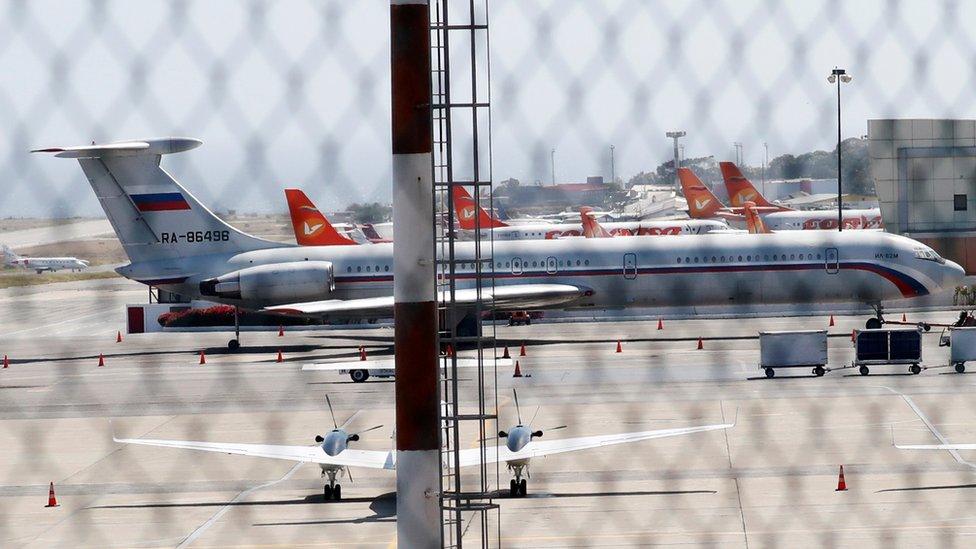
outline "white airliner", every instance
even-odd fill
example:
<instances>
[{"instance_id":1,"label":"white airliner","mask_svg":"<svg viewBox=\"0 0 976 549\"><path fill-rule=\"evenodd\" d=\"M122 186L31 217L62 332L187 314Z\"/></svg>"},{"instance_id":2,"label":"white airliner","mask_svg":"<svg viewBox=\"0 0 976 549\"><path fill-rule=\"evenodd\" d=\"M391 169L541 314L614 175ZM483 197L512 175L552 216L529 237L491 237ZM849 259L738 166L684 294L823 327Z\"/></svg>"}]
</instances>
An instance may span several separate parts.
<instances>
[{"instance_id":1,"label":"white airliner","mask_svg":"<svg viewBox=\"0 0 976 549\"><path fill-rule=\"evenodd\" d=\"M12 251L8 246L4 245L2 251L4 258L4 264L8 266L26 269L33 270L40 274L46 271L55 272L61 270L81 271L86 270L89 266L89 262L73 257L27 257L21 256Z\"/></svg>"},{"instance_id":2,"label":"white airliner","mask_svg":"<svg viewBox=\"0 0 976 549\"><path fill-rule=\"evenodd\" d=\"M585 236L585 229L582 223L563 223L511 225L495 218L475 203L469 193L462 187L455 187L454 204L459 226L463 231L474 231L476 227L475 218L478 217L483 239L488 237L490 231L491 238L497 241L508 240L535 240ZM708 219L672 219L668 220L611 222L600 224L612 236L638 236L691 235L704 234L714 231L728 230L728 225L720 221ZM592 217L600 217L600 213L587 208Z\"/></svg>"},{"instance_id":3,"label":"white airliner","mask_svg":"<svg viewBox=\"0 0 976 549\"><path fill-rule=\"evenodd\" d=\"M902 236L872 231L794 231L769 234L710 234L685 236L504 241L493 243L494 288L484 297L501 310L557 308L618 308L658 306L846 302L878 304L884 300L920 296L954 287L965 276L962 268L921 243ZM220 220L159 166L162 155L194 149L202 142L186 138L167 138L41 150L79 161L131 262L116 270L125 277L190 297L282 313L331 318L371 318L393 315L393 243L364 246L298 246L264 240L243 233ZM476 303L473 242L457 243L457 303Z\"/></svg>"},{"instance_id":4,"label":"white airliner","mask_svg":"<svg viewBox=\"0 0 976 549\"><path fill-rule=\"evenodd\" d=\"M323 490L326 499L341 499L341 486L335 481L342 472L348 476L348 467L357 467L392 470L396 468L396 451L359 450L348 448L349 442L359 441L359 434L379 427L370 428L351 435L345 429L349 419L342 425L337 425L333 414L334 429L324 436L318 434L315 438L316 445L280 445L237 443L220 443L174 440L116 438L113 433L113 440L118 443L185 449L319 464L329 483ZM486 448L484 463L504 462L515 476L510 483L510 495L515 498L527 494L527 481L521 477L527 470L530 460L534 458L601 447L731 428L734 423L580 437L541 441L535 440L543 437L544 432L522 422L516 394L517 424L506 431L500 431L498 435L506 440L505 446L490 446ZM460 450L460 468L482 464L481 449L476 447ZM561 426L550 430L565 428Z\"/></svg>"}]
</instances>

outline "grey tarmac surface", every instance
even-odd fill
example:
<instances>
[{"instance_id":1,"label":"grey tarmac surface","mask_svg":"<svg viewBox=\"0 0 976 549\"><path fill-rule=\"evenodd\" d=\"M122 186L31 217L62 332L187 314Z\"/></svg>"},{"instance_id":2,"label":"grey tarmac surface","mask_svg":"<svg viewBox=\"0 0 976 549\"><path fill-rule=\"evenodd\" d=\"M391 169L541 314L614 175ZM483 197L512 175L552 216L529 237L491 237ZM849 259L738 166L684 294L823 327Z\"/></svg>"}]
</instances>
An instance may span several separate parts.
<instances>
[{"instance_id":1,"label":"grey tarmac surface","mask_svg":"<svg viewBox=\"0 0 976 549\"><path fill-rule=\"evenodd\" d=\"M806 369L782 370L769 381L758 368L758 330L827 328L827 316L665 321L664 330L656 330L657 320L587 323L537 323L529 327L497 327L497 339L514 354L524 340L528 356L517 358L526 377L512 378L512 371L497 372L501 429L516 422L511 389L517 387L524 417L536 414L536 427L569 426L544 436L555 438L737 421L733 429L555 456L531 463L528 498L499 497L502 544L517 547L708 545L727 547L804 546L965 546L976 532L976 452L911 452L895 449L891 443L936 443L927 423L952 442L976 442L976 375L956 374L946 366L948 350L938 347L938 328L924 336L927 369L914 377L902 366L875 367L867 378L842 368L816 379ZM393 382L373 379L360 385L331 372L301 373L301 363L358 358L358 345L365 345L371 357L392 353L391 328L244 333L242 353L226 353L227 332L133 335L116 344L115 333L125 325L122 304L146 300L146 288L121 280L102 280L0 291L0 353L10 356L10 368L0 371L0 544L7 547L324 547L387 547L395 542L394 476L391 472L356 469L342 483L344 500L324 502L319 467L272 460L115 444L111 435L233 442L307 444L332 425L323 400L330 395L340 423L353 414L352 429L385 426L364 435L357 448L384 450L392 447ZM831 367L851 361L850 329L863 326L865 316L837 316L830 341ZM956 312L909 312L909 320L952 321ZM50 481L55 481L60 507L44 508ZM844 465L849 491L835 492L840 464ZM506 493L509 475L502 465L496 475ZM478 434L465 431L463 438L473 445ZM207 365L198 365L198 351L206 351ZM105 355L106 367L96 367L99 352ZM274 362L279 348L286 360Z\"/></svg>"}]
</instances>

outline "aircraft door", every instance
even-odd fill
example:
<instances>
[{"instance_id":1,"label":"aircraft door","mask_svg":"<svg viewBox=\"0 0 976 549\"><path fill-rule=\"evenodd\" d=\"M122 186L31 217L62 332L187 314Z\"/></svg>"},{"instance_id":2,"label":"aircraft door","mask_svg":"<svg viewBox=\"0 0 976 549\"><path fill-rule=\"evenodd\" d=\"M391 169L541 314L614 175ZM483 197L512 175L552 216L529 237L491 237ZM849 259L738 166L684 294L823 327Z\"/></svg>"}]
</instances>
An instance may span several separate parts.
<instances>
[{"instance_id":1,"label":"aircraft door","mask_svg":"<svg viewBox=\"0 0 976 549\"><path fill-rule=\"evenodd\" d=\"M546 264L545 262L546 270L547 274L556 274L557 270L557 260L554 256L550 256L546 258Z\"/></svg>"},{"instance_id":2,"label":"aircraft door","mask_svg":"<svg viewBox=\"0 0 976 549\"><path fill-rule=\"evenodd\" d=\"M839 267L839 256L837 248L827 248L825 251L825 269L828 274L834 274L838 273Z\"/></svg>"},{"instance_id":3,"label":"aircraft door","mask_svg":"<svg viewBox=\"0 0 976 549\"><path fill-rule=\"evenodd\" d=\"M637 278L637 265L636 254L632 253L626 253L623 257L623 274L625 279L632 280Z\"/></svg>"},{"instance_id":4,"label":"aircraft door","mask_svg":"<svg viewBox=\"0 0 976 549\"><path fill-rule=\"evenodd\" d=\"M523 271L522 272L523 267L521 258L517 257L513 257L511 265L511 270L512 274L517 275L521 275Z\"/></svg>"}]
</instances>

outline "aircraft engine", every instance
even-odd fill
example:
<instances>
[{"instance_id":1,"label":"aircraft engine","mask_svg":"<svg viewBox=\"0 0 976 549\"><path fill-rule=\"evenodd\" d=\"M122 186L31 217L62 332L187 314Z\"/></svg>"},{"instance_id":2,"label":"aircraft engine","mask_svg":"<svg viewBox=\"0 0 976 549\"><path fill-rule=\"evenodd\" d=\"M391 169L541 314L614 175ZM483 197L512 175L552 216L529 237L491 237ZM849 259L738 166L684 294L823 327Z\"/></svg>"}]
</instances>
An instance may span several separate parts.
<instances>
[{"instance_id":1,"label":"aircraft engine","mask_svg":"<svg viewBox=\"0 0 976 549\"><path fill-rule=\"evenodd\" d=\"M327 299L335 289L333 263L325 261L298 261L249 267L200 282L201 295L251 301L282 303Z\"/></svg>"}]
</instances>

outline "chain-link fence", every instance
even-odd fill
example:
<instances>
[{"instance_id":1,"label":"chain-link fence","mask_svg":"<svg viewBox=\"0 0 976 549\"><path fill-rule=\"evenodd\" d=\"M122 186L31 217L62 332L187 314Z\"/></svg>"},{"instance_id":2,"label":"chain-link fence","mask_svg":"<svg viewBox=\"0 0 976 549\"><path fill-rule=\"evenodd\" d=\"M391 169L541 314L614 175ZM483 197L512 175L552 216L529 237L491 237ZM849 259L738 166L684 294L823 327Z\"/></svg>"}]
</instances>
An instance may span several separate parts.
<instances>
[{"instance_id":1,"label":"chain-link fence","mask_svg":"<svg viewBox=\"0 0 976 549\"><path fill-rule=\"evenodd\" d=\"M24 255L76 256L93 262L86 273L37 274L7 268L0 278L0 354L6 354L0 389L0 545L379 545L392 540L396 510L392 471L351 468L343 474L343 503L325 506L319 468L263 459L117 444L116 437L301 446L345 423L351 434L380 424L349 448L388 451L393 423L392 382L375 376L362 385L332 372L301 372L303 364L392 357L391 323L320 327L294 326L242 333L243 352L225 351L228 327L129 336L133 315L125 306L149 301L145 286L112 274L126 259L77 163L28 154L31 149L163 136L190 136L206 143L196 151L164 156L161 166L206 205L243 230L278 240L291 240L282 187L301 187L324 212L343 212L352 204L391 201L389 8L387 2L287 1L54 2L0 2L0 138L0 240ZM937 326L923 335L926 371L913 377L896 366L865 379L841 369L818 379L780 374L767 382L759 369L759 330L828 329L831 366L851 364L851 329L862 329L868 308L847 298L837 305L769 306L759 295L782 278L742 279L744 304L698 306L714 288L692 275L660 297L669 307L533 314L531 326L499 326L497 337L524 375L499 370L499 431L524 421L543 430L541 441L734 422L735 428L550 457L532 462L527 498L509 498L508 471L502 467L500 543L515 546L698 544L734 546L964 545L976 525L967 512L973 488L967 451L923 453L897 449L893 445L974 441L968 376L954 374ZM496 1L491 3L491 171L509 193L493 200L498 214L537 215L512 189L602 180L621 187L597 205L632 213L644 187L667 193L674 180L670 131L681 129L680 154L708 185L720 182L716 161L736 159L753 180L836 179L837 97L827 74L841 66L855 77L842 88L846 191L871 194L867 118L972 118L976 5L968 2ZM952 323L951 292L888 305L908 310L905 322ZM707 251L701 263L728 270L744 258ZM801 302L821 289L798 274L789 286ZM858 278L848 295L868 294L890 281ZM42 508L50 481L57 487L60 509ZM844 464L850 490L835 493L837 466ZM606 287L614 296L630 293L626 276Z\"/></svg>"}]
</instances>

